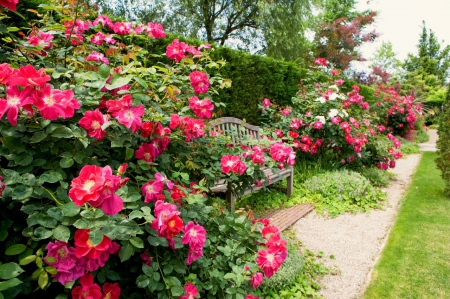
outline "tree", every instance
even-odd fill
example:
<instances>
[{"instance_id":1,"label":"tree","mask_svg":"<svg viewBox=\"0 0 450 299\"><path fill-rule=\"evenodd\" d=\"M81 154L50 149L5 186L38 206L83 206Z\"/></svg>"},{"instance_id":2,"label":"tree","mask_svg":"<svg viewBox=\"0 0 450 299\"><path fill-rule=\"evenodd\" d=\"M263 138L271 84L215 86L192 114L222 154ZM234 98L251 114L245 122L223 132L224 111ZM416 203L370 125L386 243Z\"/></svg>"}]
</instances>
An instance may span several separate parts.
<instances>
[{"instance_id":1,"label":"tree","mask_svg":"<svg viewBox=\"0 0 450 299\"><path fill-rule=\"evenodd\" d=\"M394 76L396 74L400 73L402 64L400 60L396 58L397 54L394 52L392 44L390 41L386 42L383 41L381 46L377 49L373 56L370 60L372 62L372 66L377 66Z\"/></svg>"},{"instance_id":2,"label":"tree","mask_svg":"<svg viewBox=\"0 0 450 299\"><path fill-rule=\"evenodd\" d=\"M419 39L418 50L417 56L409 53L404 65L404 69L409 72L415 72L419 74L424 78L429 75L433 75L437 77L442 86L445 82L446 78L449 76L450 64L450 45L441 50L441 45L434 33L431 29L427 31L425 22L423 21L422 33Z\"/></svg>"},{"instance_id":3,"label":"tree","mask_svg":"<svg viewBox=\"0 0 450 299\"><path fill-rule=\"evenodd\" d=\"M366 33L365 29L374 22L377 13L373 11L356 12L354 9L355 5L355 0L347 0L339 1L329 1L326 6L324 13L320 16L324 21L320 23L317 29L314 41L316 46L315 53L317 57L324 57L336 67L344 70L348 68L352 60L361 60L362 58L357 50L363 43L374 41L377 35L374 31Z\"/></svg>"},{"instance_id":4,"label":"tree","mask_svg":"<svg viewBox=\"0 0 450 299\"><path fill-rule=\"evenodd\" d=\"M198 38L203 40L263 54L277 58L292 61L298 61L307 60L309 56L310 44L305 37L305 32L310 26L314 8L321 7L324 0L200 0L153 0L141 5L141 1L133 0L116 0L112 3L101 0L96 3L105 11L112 11L117 14L127 16L144 21L157 21L163 24L166 31L193 38Z\"/></svg>"}]
</instances>

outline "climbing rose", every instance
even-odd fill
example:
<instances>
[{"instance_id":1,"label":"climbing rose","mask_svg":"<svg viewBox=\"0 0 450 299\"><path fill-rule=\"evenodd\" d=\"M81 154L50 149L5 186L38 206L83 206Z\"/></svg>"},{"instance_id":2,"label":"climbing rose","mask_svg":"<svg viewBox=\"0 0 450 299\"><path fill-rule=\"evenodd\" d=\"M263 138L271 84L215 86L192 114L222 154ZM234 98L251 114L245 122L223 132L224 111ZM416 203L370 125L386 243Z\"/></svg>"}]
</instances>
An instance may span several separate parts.
<instances>
[{"instance_id":1,"label":"climbing rose","mask_svg":"<svg viewBox=\"0 0 450 299\"><path fill-rule=\"evenodd\" d=\"M2 6L8 8L9 10L16 11L16 7L19 1L17 0L0 0L0 6Z\"/></svg>"},{"instance_id":2,"label":"climbing rose","mask_svg":"<svg viewBox=\"0 0 450 299\"><path fill-rule=\"evenodd\" d=\"M279 268L283 262L284 260L282 257L281 252L274 246L272 246L267 249L258 251L258 256L256 259L258 266L263 270L266 277L271 277Z\"/></svg>"},{"instance_id":3,"label":"climbing rose","mask_svg":"<svg viewBox=\"0 0 450 299\"><path fill-rule=\"evenodd\" d=\"M35 87L40 87L45 86L46 82L50 80L50 76L46 74L44 68L37 70L31 65L21 66L17 71L10 75L8 82L9 86Z\"/></svg>"},{"instance_id":4,"label":"climbing rose","mask_svg":"<svg viewBox=\"0 0 450 299\"><path fill-rule=\"evenodd\" d=\"M121 290L118 283L112 283L114 284L108 283L104 283L102 287L104 295L102 298L103 299L119 299L121 292Z\"/></svg>"},{"instance_id":5,"label":"climbing rose","mask_svg":"<svg viewBox=\"0 0 450 299\"><path fill-rule=\"evenodd\" d=\"M241 175L245 172L246 168L245 162L244 164L239 156L229 155L225 155L221 158L221 162L222 172L226 174L230 172L238 173Z\"/></svg>"},{"instance_id":6,"label":"climbing rose","mask_svg":"<svg viewBox=\"0 0 450 299\"><path fill-rule=\"evenodd\" d=\"M317 58L314 62L316 65L327 66L328 64L325 58Z\"/></svg>"},{"instance_id":7,"label":"climbing rose","mask_svg":"<svg viewBox=\"0 0 450 299\"><path fill-rule=\"evenodd\" d=\"M250 280L249 283L251 283L255 290L262 282L263 280L263 274L259 272L258 272L254 274Z\"/></svg>"},{"instance_id":8,"label":"climbing rose","mask_svg":"<svg viewBox=\"0 0 450 299\"><path fill-rule=\"evenodd\" d=\"M149 182L143 185L141 189L142 191L142 195L145 197L144 202L146 203L155 202L160 199L161 195L164 200L164 198L163 191L164 183L160 181L150 180Z\"/></svg>"},{"instance_id":9,"label":"climbing rose","mask_svg":"<svg viewBox=\"0 0 450 299\"><path fill-rule=\"evenodd\" d=\"M7 119L13 126L17 126L17 121L19 109L25 106L29 100L30 95L32 90L31 88L27 88L23 90L19 90L16 86L12 87L13 86L8 86L7 90L6 99L0 98L0 119L7 113Z\"/></svg>"},{"instance_id":10,"label":"climbing rose","mask_svg":"<svg viewBox=\"0 0 450 299\"><path fill-rule=\"evenodd\" d=\"M179 40L178 39L174 39L171 44L166 47L166 56L171 60L175 60L176 62L180 62L185 56L185 52L188 46L187 44L183 42L179 42Z\"/></svg>"},{"instance_id":11,"label":"climbing rose","mask_svg":"<svg viewBox=\"0 0 450 299\"><path fill-rule=\"evenodd\" d=\"M101 289L97 284L94 284L94 279L92 275L93 274L85 274L80 278L80 282L81 286L78 286L73 289L71 293L73 299L100 299L102 298L102 294Z\"/></svg>"},{"instance_id":12,"label":"climbing rose","mask_svg":"<svg viewBox=\"0 0 450 299\"><path fill-rule=\"evenodd\" d=\"M74 97L74 92L71 90L65 90L51 89L50 85L48 84L42 88L38 90L34 93L34 104L39 110L41 114L44 119L52 120L56 120L60 117L64 119L72 118L75 110L79 109L81 105Z\"/></svg>"},{"instance_id":13,"label":"climbing rose","mask_svg":"<svg viewBox=\"0 0 450 299\"><path fill-rule=\"evenodd\" d=\"M178 235L183 228L183 220L178 216L182 213L177 210L177 208L175 205L158 200L155 205L154 213L157 218L153 220L150 226L158 232L158 237L164 237L171 240L177 235Z\"/></svg>"},{"instance_id":14,"label":"climbing rose","mask_svg":"<svg viewBox=\"0 0 450 299\"><path fill-rule=\"evenodd\" d=\"M264 107L268 107L271 106L271 103L269 99L268 98L264 98L262 103Z\"/></svg>"},{"instance_id":15,"label":"climbing rose","mask_svg":"<svg viewBox=\"0 0 450 299\"><path fill-rule=\"evenodd\" d=\"M104 235L102 241L96 246L90 241L89 236L89 229L80 229L75 232L74 238L75 242L75 256L78 258L85 257L89 259L98 259L102 254L102 252L106 251L110 248L111 244L111 239Z\"/></svg>"},{"instance_id":16,"label":"climbing rose","mask_svg":"<svg viewBox=\"0 0 450 299\"><path fill-rule=\"evenodd\" d=\"M184 289L185 293L186 294L182 296L178 299L194 299L197 295L198 297L198 291L194 284L193 284L189 282L187 284L186 282Z\"/></svg>"},{"instance_id":17,"label":"climbing rose","mask_svg":"<svg viewBox=\"0 0 450 299\"><path fill-rule=\"evenodd\" d=\"M63 285L67 283L75 280L82 276L85 272L86 260L85 258L76 258L75 253L75 248L68 245L68 243L60 241L49 242L45 249L48 251L46 256L44 259L45 263L55 268L58 273L51 276ZM55 261L49 262L49 257L50 257Z\"/></svg>"},{"instance_id":18,"label":"climbing rose","mask_svg":"<svg viewBox=\"0 0 450 299\"><path fill-rule=\"evenodd\" d=\"M149 37L158 39L161 38L165 38L166 36L162 25L156 22L157 23L152 23L150 22L147 24L146 31L149 36Z\"/></svg>"},{"instance_id":19,"label":"climbing rose","mask_svg":"<svg viewBox=\"0 0 450 299\"><path fill-rule=\"evenodd\" d=\"M189 106L198 118L211 118L213 109L214 109L214 105L212 104L210 99L199 100L197 96L194 96L189 99Z\"/></svg>"},{"instance_id":20,"label":"climbing rose","mask_svg":"<svg viewBox=\"0 0 450 299\"><path fill-rule=\"evenodd\" d=\"M206 93L207 92L210 85L210 82L208 77L206 73L198 71L194 71L189 74L190 82L196 94Z\"/></svg>"},{"instance_id":21,"label":"climbing rose","mask_svg":"<svg viewBox=\"0 0 450 299\"><path fill-rule=\"evenodd\" d=\"M251 294L249 294L243 299L260 299L260 298L255 296Z\"/></svg>"},{"instance_id":22,"label":"climbing rose","mask_svg":"<svg viewBox=\"0 0 450 299\"><path fill-rule=\"evenodd\" d=\"M85 165L81 170L78 177L74 178L71 183L71 187L72 187L69 191L69 196L74 202L77 206L81 206L85 203L90 201L94 202L99 200L101 191L103 190L105 179L102 172L102 168L95 165Z\"/></svg>"},{"instance_id":23,"label":"climbing rose","mask_svg":"<svg viewBox=\"0 0 450 299\"><path fill-rule=\"evenodd\" d=\"M87 132L88 136L93 137L99 140L103 139L103 138L106 133L107 132L102 129L102 125L108 120L107 117L100 112L99 109L97 109L93 111L86 111L84 117L82 117L78 123L80 126L84 128Z\"/></svg>"}]
</instances>

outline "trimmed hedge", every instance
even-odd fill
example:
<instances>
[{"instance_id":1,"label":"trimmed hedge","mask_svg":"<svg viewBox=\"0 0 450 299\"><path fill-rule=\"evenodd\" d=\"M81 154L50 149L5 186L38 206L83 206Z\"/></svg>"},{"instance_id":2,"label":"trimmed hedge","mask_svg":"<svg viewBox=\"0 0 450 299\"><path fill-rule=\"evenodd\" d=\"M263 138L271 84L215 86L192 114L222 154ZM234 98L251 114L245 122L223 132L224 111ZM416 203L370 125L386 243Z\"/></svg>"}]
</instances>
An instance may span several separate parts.
<instances>
[{"instance_id":1,"label":"trimmed hedge","mask_svg":"<svg viewBox=\"0 0 450 299\"><path fill-rule=\"evenodd\" d=\"M222 91L216 100L226 103L226 107L220 109L224 116L232 116L247 120L247 122L254 124L260 124L260 119L261 113L258 108L264 98L268 98L273 102L283 106L290 105L292 97L295 96L299 88L299 83L307 75L307 70L299 67L294 63L281 61L268 57L257 55L252 55L242 51L238 51L224 47L216 49L210 56L215 60L223 59L228 62L220 72L222 77L232 79L232 87Z\"/></svg>"},{"instance_id":2,"label":"trimmed hedge","mask_svg":"<svg viewBox=\"0 0 450 299\"><path fill-rule=\"evenodd\" d=\"M444 102L444 111L440 114L439 119L439 123L438 132L439 138L437 142L438 156L436 160L437 166L441 171L441 175L446 185L445 192L448 195L450 195L450 85Z\"/></svg>"}]
</instances>

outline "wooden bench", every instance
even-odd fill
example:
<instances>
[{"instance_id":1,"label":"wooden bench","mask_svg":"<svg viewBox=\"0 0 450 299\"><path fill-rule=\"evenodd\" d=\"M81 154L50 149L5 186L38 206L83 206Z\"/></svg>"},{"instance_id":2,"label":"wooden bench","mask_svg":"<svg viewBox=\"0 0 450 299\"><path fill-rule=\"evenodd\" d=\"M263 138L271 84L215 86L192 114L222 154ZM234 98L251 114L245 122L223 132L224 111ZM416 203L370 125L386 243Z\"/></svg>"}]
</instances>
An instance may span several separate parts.
<instances>
[{"instance_id":1,"label":"wooden bench","mask_svg":"<svg viewBox=\"0 0 450 299\"><path fill-rule=\"evenodd\" d=\"M233 143L238 142L240 137L246 135L254 138L260 140L260 127L248 124L237 118L229 117L223 117L211 121L210 124L213 130L221 130L223 134L228 135L233 131L237 133L237 138L234 133L231 137ZM293 187L293 178L294 174L293 167L291 166L282 170L263 167L262 170L268 179L264 181L260 187L253 184L243 192L240 196L248 194L260 189L267 187L277 182L286 178L287 180L287 188L281 188L289 197L292 193ZM210 189L211 193L225 193L225 196L227 207L230 211L235 211L235 205L236 193L234 190L236 186L223 180L220 180L213 185Z\"/></svg>"}]
</instances>

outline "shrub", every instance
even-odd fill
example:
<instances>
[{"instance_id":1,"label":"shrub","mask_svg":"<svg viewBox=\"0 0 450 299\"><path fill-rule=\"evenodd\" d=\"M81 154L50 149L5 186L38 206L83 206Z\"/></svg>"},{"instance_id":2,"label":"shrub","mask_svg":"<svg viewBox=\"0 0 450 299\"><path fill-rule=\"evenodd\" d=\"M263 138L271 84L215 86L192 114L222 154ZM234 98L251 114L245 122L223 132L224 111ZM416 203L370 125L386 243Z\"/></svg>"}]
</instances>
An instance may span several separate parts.
<instances>
[{"instance_id":1,"label":"shrub","mask_svg":"<svg viewBox=\"0 0 450 299\"><path fill-rule=\"evenodd\" d=\"M446 194L450 195L450 86L444 103L444 111L440 114L438 132L439 138L437 142L438 153L438 157L436 161L438 167L441 171L443 179L446 185L445 192Z\"/></svg>"},{"instance_id":2,"label":"shrub","mask_svg":"<svg viewBox=\"0 0 450 299\"><path fill-rule=\"evenodd\" d=\"M306 191L315 194L320 194L322 198L316 207L320 211L327 211L329 215L334 216L347 212L369 211L369 210L382 207L386 198L386 194L380 190L372 186L369 180L360 174L353 171L343 170L338 171L328 172L316 176L304 182L303 185Z\"/></svg>"},{"instance_id":3,"label":"shrub","mask_svg":"<svg viewBox=\"0 0 450 299\"><path fill-rule=\"evenodd\" d=\"M359 174L360 173L370 181L373 186L380 187L385 187L389 185L389 182L392 176L393 175L389 172L381 170L375 167L365 167L358 169Z\"/></svg>"},{"instance_id":4,"label":"shrub","mask_svg":"<svg viewBox=\"0 0 450 299\"><path fill-rule=\"evenodd\" d=\"M297 95L292 101L292 106L279 106L271 103L269 99L263 100L260 106L266 127L270 128L273 132L271 136L282 138L287 142L293 143L297 151L297 155L300 160L305 156L312 156L317 160L317 156L324 155L323 160L336 164L343 164L349 168L356 168L362 165L377 165L381 168L385 169L395 164L395 159L401 158L401 153L393 149L400 147L400 141L396 138L383 126L379 125L380 121L386 122L387 113L376 114L376 109L372 109L369 104L359 93L359 88L355 85L351 91L344 95L340 90L340 86L345 82L338 77L338 72L321 66L323 71L332 73L328 78L329 82L302 85Z\"/></svg>"},{"instance_id":5,"label":"shrub","mask_svg":"<svg viewBox=\"0 0 450 299\"><path fill-rule=\"evenodd\" d=\"M211 68L220 69L225 62L212 61L207 44L197 48L174 39L166 45L166 56L150 52L134 42L151 45L155 39L166 34L157 22L144 25L113 21L105 16L97 16L86 3L68 4L55 1L54 5L44 5L40 28L34 28L27 38L4 49L10 61L0 65L0 246L1 298L25 297L30 298L67 297L69 293L78 298L88 289L94 292L95 297L117 298L121 293L124 298L176 298L198 292L202 298L232 297L242 298L253 289L249 282L257 272L261 278L272 276L285 259L287 249L278 229L265 220L258 221L247 215L230 214L206 195L208 183L221 177L239 185L247 183L264 163L272 167L286 163L285 152L293 164L292 148L284 145L276 160L270 157L270 146L280 147L278 140L264 139L260 145L250 140L247 148L233 145L224 136L213 136L206 124L218 104L213 96L230 84L218 75L209 75ZM0 35L6 41L15 30L0 24ZM221 163L224 155L233 155L233 164ZM258 163L252 161L252 155L257 151ZM98 283L103 285L102 295Z\"/></svg>"}]
</instances>

